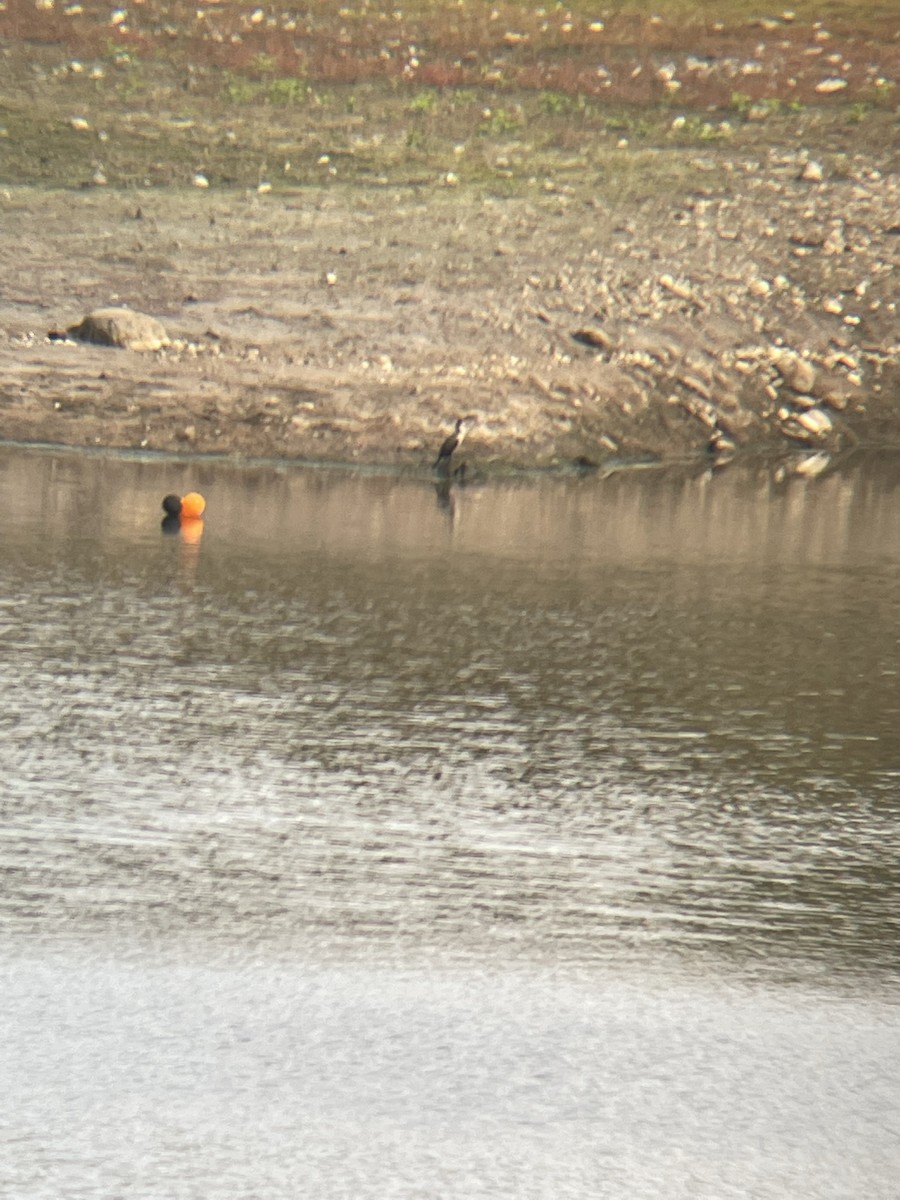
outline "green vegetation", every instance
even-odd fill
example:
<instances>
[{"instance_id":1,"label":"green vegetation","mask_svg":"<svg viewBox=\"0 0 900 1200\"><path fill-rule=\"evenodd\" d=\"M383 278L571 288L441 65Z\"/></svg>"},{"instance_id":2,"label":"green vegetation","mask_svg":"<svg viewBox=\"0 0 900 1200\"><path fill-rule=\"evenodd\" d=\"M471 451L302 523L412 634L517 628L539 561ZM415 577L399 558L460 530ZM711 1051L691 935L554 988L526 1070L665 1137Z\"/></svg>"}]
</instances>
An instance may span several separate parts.
<instances>
[{"instance_id":1,"label":"green vegetation","mask_svg":"<svg viewBox=\"0 0 900 1200\"><path fill-rule=\"evenodd\" d=\"M408 110L411 114L426 114L431 113L440 105L440 94L435 90L428 90L419 92L409 101Z\"/></svg>"},{"instance_id":2,"label":"green vegetation","mask_svg":"<svg viewBox=\"0 0 900 1200\"><path fill-rule=\"evenodd\" d=\"M508 135L518 133L524 124L524 113L522 108L499 107L499 108L485 108L482 112L482 119L478 131L479 136L502 138Z\"/></svg>"},{"instance_id":3,"label":"green vegetation","mask_svg":"<svg viewBox=\"0 0 900 1200\"><path fill-rule=\"evenodd\" d=\"M755 99L746 93L738 91L732 93L730 105L740 116L750 120L763 120L775 114L782 113L801 113L805 107L802 102L794 98L786 100L771 97Z\"/></svg>"},{"instance_id":4,"label":"green vegetation","mask_svg":"<svg viewBox=\"0 0 900 1200\"><path fill-rule=\"evenodd\" d=\"M72 23L58 9L20 13L13 28L0 27L8 49L1 105L5 180L80 186L103 174L109 186L186 184L199 170L215 185L257 186L260 162L282 165L268 173L272 187L447 183L507 194L535 188L586 197L730 186L723 156L765 154L772 144L800 145L849 166L860 136L889 155L897 142L891 64L900 63L900 47L883 36L893 3L797 3L794 18L764 18L744 0L666 0L550 5L415 0L401 8L314 0L304 16L224 0L209 10L170 0L161 26L159 5L148 0L112 29L108 4L83 0L83 19ZM838 33L845 26L853 35L845 68ZM829 73L840 78L834 95L816 90ZM829 63L805 52L811 44L827 47ZM705 157L703 172L693 166L695 149Z\"/></svg>"},{"instance_id":5,"label":"green vegetation","mask_svg":"<svg viewBox=\"0 0 900 1200\"><path fill-rule=\"evenodd\" d=\"M584 118L592 115L592 106L586 97L580 94L575 95L553 91L541 93L540 100L541 108L547 116L569 117L578 116Z\"/></svg>"}]
</instances>

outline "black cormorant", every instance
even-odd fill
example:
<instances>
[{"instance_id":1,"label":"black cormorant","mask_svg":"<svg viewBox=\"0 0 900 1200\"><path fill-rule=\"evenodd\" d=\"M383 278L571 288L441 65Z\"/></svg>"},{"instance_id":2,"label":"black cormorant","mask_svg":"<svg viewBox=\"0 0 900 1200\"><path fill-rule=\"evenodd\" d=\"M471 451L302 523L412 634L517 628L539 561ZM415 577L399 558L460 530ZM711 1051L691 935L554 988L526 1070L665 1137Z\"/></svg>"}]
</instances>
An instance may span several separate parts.
<instances>
[{"instance_id":1,"label":"black cormorant","mask_svg":"<svg viewBox=\"0 0 900 1200\"><path fill-rule=\"evenodd\" d=\"M432 468L448 471L451 457L462 443L472 424L472 418L457 418L454 432L446 438L441 446L436 459Z\"/></svg>"}]
</instances>

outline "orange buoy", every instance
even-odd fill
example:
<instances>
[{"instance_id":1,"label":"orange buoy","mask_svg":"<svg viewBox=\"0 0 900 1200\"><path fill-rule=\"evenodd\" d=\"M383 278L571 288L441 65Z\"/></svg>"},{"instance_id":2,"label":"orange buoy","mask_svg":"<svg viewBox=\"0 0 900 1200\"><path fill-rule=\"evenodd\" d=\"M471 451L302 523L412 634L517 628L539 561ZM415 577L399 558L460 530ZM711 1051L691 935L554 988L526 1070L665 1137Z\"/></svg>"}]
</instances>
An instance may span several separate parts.
<instances>
[{"instance_id":1,"label":"orange buoy","mask_svg":"<svg viewBox=\"0 0 900 1200\"><path fill-rule=\"evenodd\" d=\"M183 519L193 519L201 517L206 507L206 502L203 496L197 492L191 492L182 497L180 514Z\"/></svg>"}]
</instances>

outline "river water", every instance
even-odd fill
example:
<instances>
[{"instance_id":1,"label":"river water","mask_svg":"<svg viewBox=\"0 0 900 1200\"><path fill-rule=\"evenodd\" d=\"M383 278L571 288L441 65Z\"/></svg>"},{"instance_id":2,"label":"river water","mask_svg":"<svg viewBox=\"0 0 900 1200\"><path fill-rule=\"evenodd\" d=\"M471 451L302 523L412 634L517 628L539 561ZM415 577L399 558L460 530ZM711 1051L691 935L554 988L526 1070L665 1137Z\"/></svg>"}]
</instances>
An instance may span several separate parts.
<instances>
[{"instance_id":1,"label":"river water","mask_svg":"<svg viewBox=\"0 0 900 1200\"><path fill-rule=\"evenodd\" d=\"M3 987L0 1194L30 1200L184 1197L220 1200L530 1197L896 1199L900 1163L898 948L900 936L900 455L711 471L651 471L450 487L386 474L120 459L8 448L0 451L0 969ZM208 497L205 523L162 533L161 495L195 488Z\"/></svg>"}]
</instances>

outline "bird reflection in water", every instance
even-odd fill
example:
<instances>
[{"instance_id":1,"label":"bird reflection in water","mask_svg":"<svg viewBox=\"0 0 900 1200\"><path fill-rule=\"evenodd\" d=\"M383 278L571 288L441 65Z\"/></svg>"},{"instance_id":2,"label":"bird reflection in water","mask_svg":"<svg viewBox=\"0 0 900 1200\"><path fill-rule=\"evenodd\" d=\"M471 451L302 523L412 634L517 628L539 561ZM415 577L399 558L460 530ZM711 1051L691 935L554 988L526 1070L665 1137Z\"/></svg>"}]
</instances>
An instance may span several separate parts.
<instances>
[{"instance_id":1,"label":"bird reflection in water","mask_svg":"<svg viewBox=\"0 0 900 1200\"><path fill-rule=\"evenodd\" d=\"M448 517L452 520L455 514L455 506L452 491L452 481L448 478L435 482L435 494L438 508L445 512Z\"/></svg>"},{"instance_id":2,"label":"bird reflection in water","mask_svg":"<svg viewBox=\"0 0 900 1200\"><path fill-rule=\"evenodd\" d=\"M452 471L443 475L435 481L435 494L438 506L447 516L452 524L456 515L456 507L454 493L454 486L459 487L465 486L466 480L466 464L462 463Z\"/></svg>"}]
</instances>

